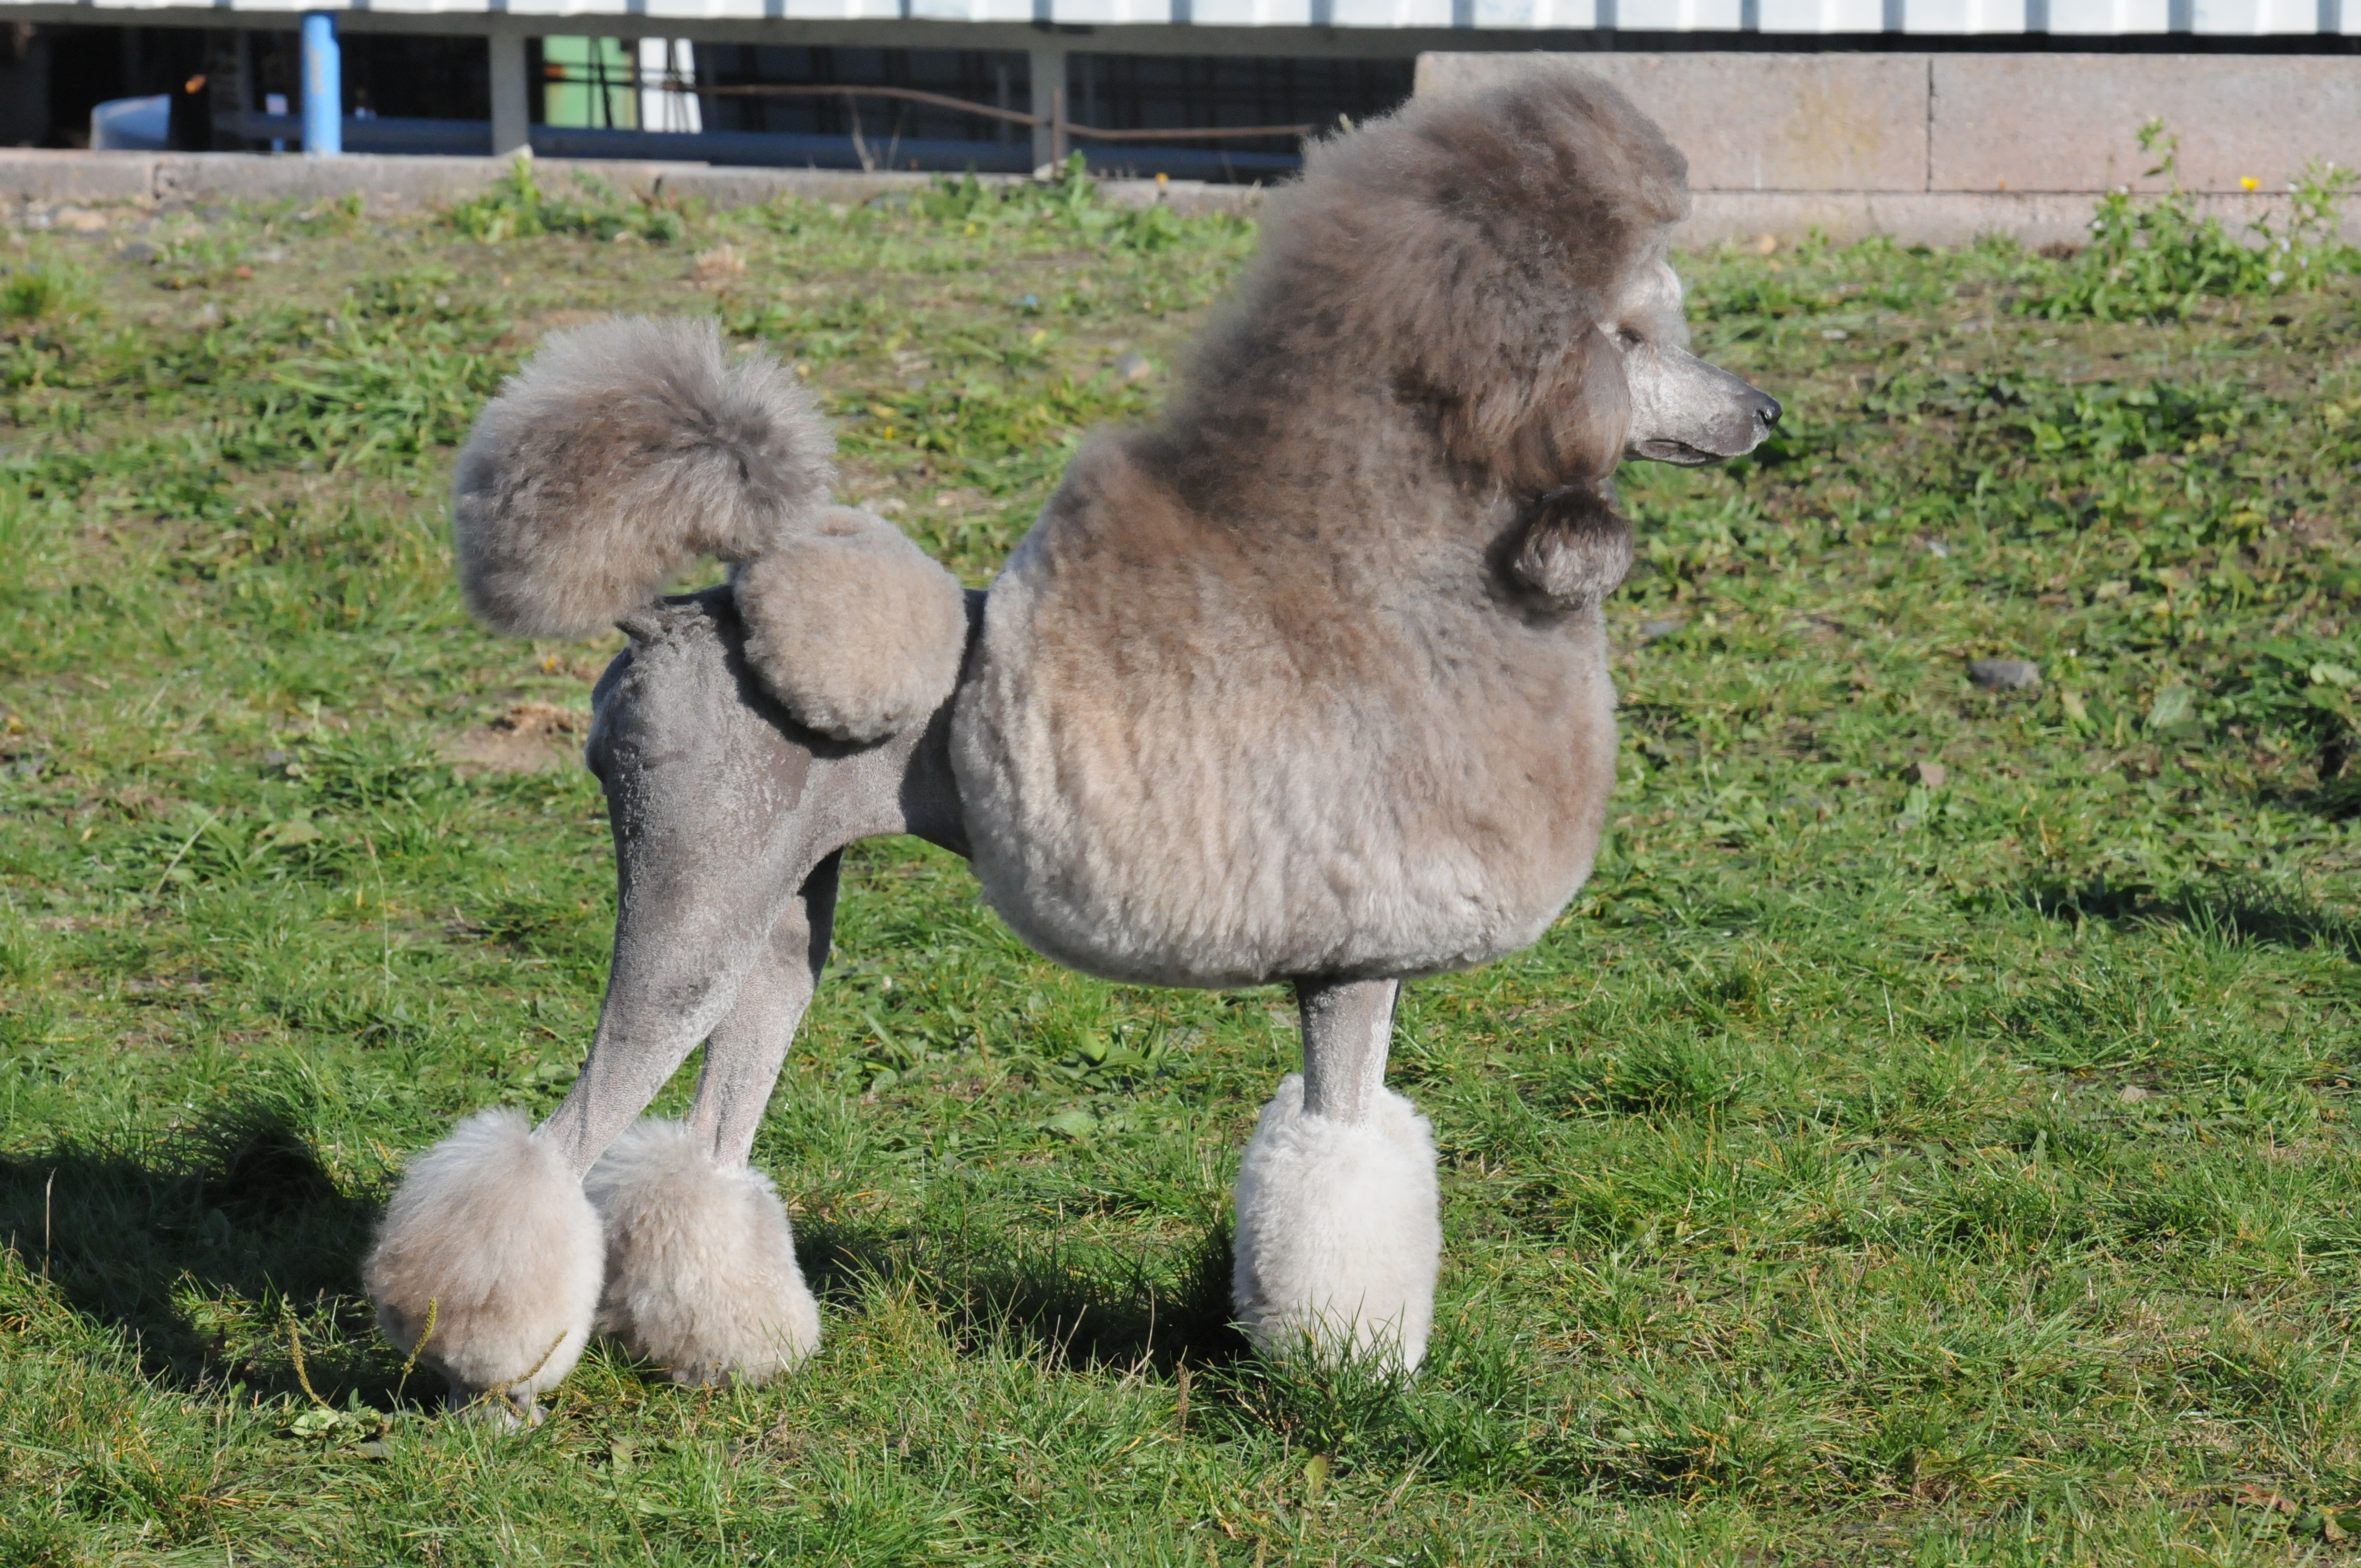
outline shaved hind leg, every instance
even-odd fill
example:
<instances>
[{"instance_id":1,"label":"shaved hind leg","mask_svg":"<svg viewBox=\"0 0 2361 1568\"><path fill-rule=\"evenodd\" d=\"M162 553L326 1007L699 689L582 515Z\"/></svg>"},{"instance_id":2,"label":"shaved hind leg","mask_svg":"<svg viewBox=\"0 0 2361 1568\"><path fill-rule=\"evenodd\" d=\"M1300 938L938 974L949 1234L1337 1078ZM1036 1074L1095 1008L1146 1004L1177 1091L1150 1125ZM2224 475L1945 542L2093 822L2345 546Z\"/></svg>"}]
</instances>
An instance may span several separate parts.
<instances>
[{"instance_id":1,"label":"shaved hind leg","mask_svg":"<svg viewBox=\"0 0 2361 1568\"><path fill-rule=\"evenodd\" d=\"M768 951L741 986L735 1008L709 1039L689 1121L690 1128L711 1158L723 1167L743 1165L797 1026L813 996L829 955L841 853L828 856L806 881L798 896L785 906L772 933Z\"/></svg>"},{"instance_id":2,"label":"shaved hind leg","mask_svg":"<svg viewBox=\"0 0 2361 1568\"><path fill-rule=\"evenodd\" d=\"M539 1420L534 1397L561 1382L586 1345L611 1278L613 1220L584 1188L584 1176L631 1124L694 1047L731 1014L784 905L796 905L785 862L793 850L783 822L708 814L708 829L735 853L717 854L714 839L697 843L681 792L641 791L615 802L614 817L622 885L611 980L588 1060L562 1106L532 1133L513 1113L484 1113L411 1165L365 1272L388 1336L444 1375L453 1407L528 1423Z\"/></svg>"},{"instance_id":3,"label":"shaved hind leg","mask_svg":"<svg viewBox=\"0 0 2361 1568\"><path fill-rule=\"evenodd\" d=\"M801 901L792 893L781 896L787 875L749 864L735 878L707 871L712 850L692 860L675 852L639 853L618 842L625 870L610 981L590 1053L567 1098L534 1135L558 1148L577 1174L587 1172L613 1140L645 1109L694 1048L734 1017L745 989L772 949L770 932L799 913Z\"/></svg>"},{"instance_id":4,"label":"shaved hind leg","mask_svg":"<svg viewBox=\"0 0 2361 1568\"><path fill-rule=\"evenodd\" d=\"M1265 1109L1242 1162L1235 1192L1234 1301L1241 1324L1266 1354L1359 1353L1405 1371L1414 1370L1425 1352L1440 1258L1438 1199L1431 1127L1406 1099L1385 1089L1383 1077L1399 982L1388 980L1297 982L1305 1052L1304 1073L1286 1080Z\"/></svg>"},{"instance_id":5,"label":"shaved hind leg","mask_svg":"<svg viewBox=\"0 0 2361 1568\"><path fill-rule=\"evenodd\" d=\"M564 1379L598 1321L683 1381L757 1379L807 1354L818 1339L818 1313L797 1271L786 1213L766 1179L745 1165L755 1128L827 953L840 848L862 838L909 831L964 854L963 826L948 760L949 706L924 728L865 748L828 743L791 725L748 675L727 589L650 608L628 626L633 644L599 682L588 761L607 787L620 881L614 965L593 1046L579 1080L555 1115L535 1131L512 1113L487 1113L412 1162L364 1272L389 1337L446 1376L456 1402L533 1420L533 1396ZM636 1120L700 1040L709 1047L689 1123Z\"/></svg>"},{"instance_id":6,"label":"shaved hind leg","mask_svg":"<svg viewBox=\"0 0 2361 1568\"><path fill-rule=\"evenodd\" d=\"M599 1326L676 1382L759 1382L809 1354L819 1340L818 1310L799 1271L789 1219L766 1176L746 1164L755 1131L827 955L840 858L831 853L779 911L763 953L737 989L734 1007L708 1037L696 1100L686 1124L651 1118L623 1131L585 1181L604 1226L606 1267Z\"/></svg>"}]
</instances>

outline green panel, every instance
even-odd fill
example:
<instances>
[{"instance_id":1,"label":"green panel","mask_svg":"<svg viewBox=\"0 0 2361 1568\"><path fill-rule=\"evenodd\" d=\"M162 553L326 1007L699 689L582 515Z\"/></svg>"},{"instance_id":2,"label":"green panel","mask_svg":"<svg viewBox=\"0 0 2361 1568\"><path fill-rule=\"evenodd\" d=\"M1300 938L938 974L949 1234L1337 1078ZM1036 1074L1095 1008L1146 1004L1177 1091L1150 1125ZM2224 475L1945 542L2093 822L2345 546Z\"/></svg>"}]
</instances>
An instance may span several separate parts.
<instances>
[{"instance_id":1,"label":"green panel","mask_svg":"<svg viewBox=\"0 0 2361 1568\"><path fill-rule=\"evenodd\" d=\"M544 39L544 123L559 127L638 128L636 71L623 40L605 38L554 37Z\"/></svg>"}]
</instances>

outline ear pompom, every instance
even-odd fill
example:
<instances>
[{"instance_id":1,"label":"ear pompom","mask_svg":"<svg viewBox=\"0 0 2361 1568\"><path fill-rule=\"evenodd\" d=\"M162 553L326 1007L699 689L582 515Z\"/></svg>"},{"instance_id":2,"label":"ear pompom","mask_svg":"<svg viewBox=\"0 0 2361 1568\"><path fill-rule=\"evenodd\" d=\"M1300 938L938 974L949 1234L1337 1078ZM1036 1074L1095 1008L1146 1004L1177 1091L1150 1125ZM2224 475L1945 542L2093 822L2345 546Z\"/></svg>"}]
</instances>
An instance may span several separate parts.
<instances>
[{"instance_id":1,"label":"ear pompom","mask_svg":"<svg viewBox=\"0 0 2361 1568\"><path fill-rule=\"evenodd\" d=\"M1615 508L1610 486L1604 480L1564 487L1542 496L1521 524L1521 534L1508 563L1509 574L1529 597L1557 611L1569 611L1599 602L1626 578L1633 559L1633 535L1628 520Z\"/></svg>"}]
</instances>

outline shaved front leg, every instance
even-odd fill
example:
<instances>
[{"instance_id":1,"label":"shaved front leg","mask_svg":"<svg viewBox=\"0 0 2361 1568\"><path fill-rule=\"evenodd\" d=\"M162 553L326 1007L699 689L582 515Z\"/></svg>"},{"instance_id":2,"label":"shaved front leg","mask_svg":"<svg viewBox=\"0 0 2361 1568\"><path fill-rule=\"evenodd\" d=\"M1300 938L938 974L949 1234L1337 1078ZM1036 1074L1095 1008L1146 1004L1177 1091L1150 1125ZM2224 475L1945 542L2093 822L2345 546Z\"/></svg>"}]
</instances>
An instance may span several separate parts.
<instances>
[{"instance_id":1,"label":"shaved front leg","mask_svg":"<svg viewBox=\"0 0 2361 1568\"><path fill-rule=\"evenodd\" d=\"M1369 1120L1382 1093L1392 1025L1400 987L1398 979L1346 981L1300 980L1296 983L1304 1053L1303 1109L1309 1113L1356 1125Z\"/></svg>"}]
</instances>

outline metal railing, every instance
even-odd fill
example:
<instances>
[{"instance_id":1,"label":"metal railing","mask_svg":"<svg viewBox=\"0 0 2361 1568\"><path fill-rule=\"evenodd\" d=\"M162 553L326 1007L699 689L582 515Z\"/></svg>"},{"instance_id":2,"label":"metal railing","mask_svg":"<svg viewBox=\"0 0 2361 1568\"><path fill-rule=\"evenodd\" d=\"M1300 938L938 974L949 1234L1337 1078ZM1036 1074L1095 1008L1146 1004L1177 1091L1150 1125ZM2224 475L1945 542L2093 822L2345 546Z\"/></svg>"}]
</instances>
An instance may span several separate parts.
<instances>
[{"instance_id":1,"label":"metal railing","mask_svg":"<svg viewBox=\"0 0 2361 1568\"><path fill-rule=\"evenodd\" d=\"M915 103L1030 127L1049 126L1052 161L1065 159L1071 137L1114 143L1139 143L1304 137L1321 127L1313 123L1240 127L1191 127L1126 129L1090 126L1069 120L1066 114L1066 92L1062 86L1051 87L1049 115L1038 115L921 90L899 87L820 84L746 84L695 87L698 97L803 97L834 95L847 98L870 97Z\"/></svg>"}]
</instances>

